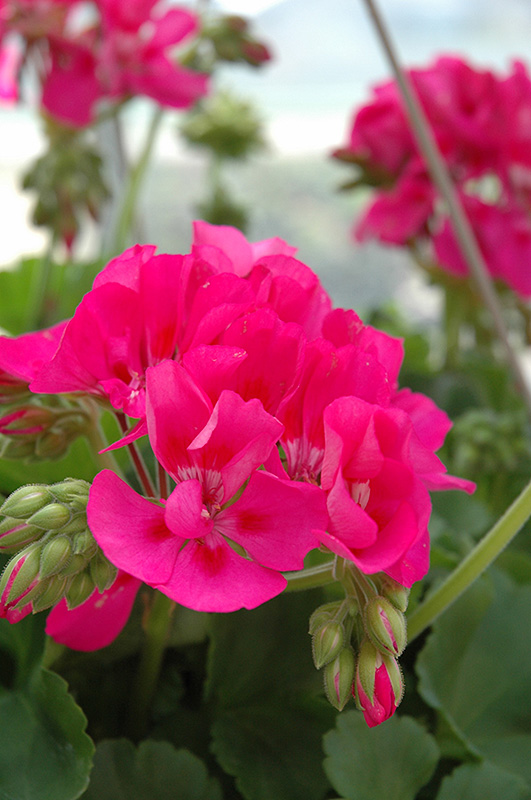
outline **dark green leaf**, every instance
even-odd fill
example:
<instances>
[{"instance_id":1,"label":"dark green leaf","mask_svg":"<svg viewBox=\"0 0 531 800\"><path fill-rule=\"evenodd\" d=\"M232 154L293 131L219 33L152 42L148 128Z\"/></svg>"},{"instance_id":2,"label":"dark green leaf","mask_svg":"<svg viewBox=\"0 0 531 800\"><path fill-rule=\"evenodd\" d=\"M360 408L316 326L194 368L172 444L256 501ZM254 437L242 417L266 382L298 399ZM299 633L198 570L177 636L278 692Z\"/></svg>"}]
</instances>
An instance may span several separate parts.
<instances>
[{"instance_id":1,"label":"dark green leaf","mask_svg":"<svg viewBox=\"0 0 531 800\"><path fill-rule=\"evenodd\" d=\"M81 710L68 693L66 683L58 675L40 669L25 688L0 694L0 796L0 800L74 800L79 797L87 784L94 748L91 739L85 734L86 720Z\"/></svg>"},{"instance_id":2,"label":"dark green leaf","mask_svg":"<svg viewBox=\"0 0 531 800\"><path fill-rule=\"evenodd\" d=\"M476 583L434 624L433 632L417 661L417 671L420 678L419 691L426 702L443 714L448 723L475 752L488 758L497 765L531 781L531 693L529 689L529 666L531 662L531 586L514 584L501 573L491 572L485 580Z\"/></svg>"},{"instance_id":3,"label":"dark green leaf","mask_svg":"<svg viewBox=\"0 0 531 800\"><path fill-rule=\"evenodd\" d=\"M439 756L438 748L432 736L410 717L393 717L378 727L368 728L361 713L353 711L338 716L337 728L324 736L324 747L327 757L324 762L324 768L335 790L348 800L381 800L386 797L395 800L413 800L418 790L428 782L436 766Z\"/></svg>"},{"instance_id":4,"label":"dark green leaf","mask_svg":"<svg viewBox=\"0 0 531 800\"><path fill-rule=\"evenodd\" d=\"M525 782L518 777L487 762L479 764L466 764L459 767L449 776L444 779L436 800L523 800L529 797L529 789Z\"/></svg>"},{"instance_id":5,"label":"dark green leaf","mask_svg":"<svg viewBox=\"0 0 531 800\"><path fill-rule=\"evenodd\" d=\"M89 787L83 796L83 800L221 800L221 793L217 782L209 777L202 761L186 750L177 750L166 742L143 741L137 751L130 741L124 739L105 741L98 745Z\"/></svg>"},{"instance_id":6,"label":"dark green leaf","mask_svg":"<svg viewBox=\"0 0 531 800\"><path fill-rule=\"evenodd\" d=\"M320 800L326 793L328 786L322 767L321 735L333 724L334 712L323 699L314 697L321 684L321 677L313 667L309 637L307 633L309 615L321 601L321 593L282 596L250 612L245 611L219 616L213 620L211 652L209 662L208 696L214 705L213 750L225 771L235 776L238 789L249 800Z\"/></svg>"}]
</instances>

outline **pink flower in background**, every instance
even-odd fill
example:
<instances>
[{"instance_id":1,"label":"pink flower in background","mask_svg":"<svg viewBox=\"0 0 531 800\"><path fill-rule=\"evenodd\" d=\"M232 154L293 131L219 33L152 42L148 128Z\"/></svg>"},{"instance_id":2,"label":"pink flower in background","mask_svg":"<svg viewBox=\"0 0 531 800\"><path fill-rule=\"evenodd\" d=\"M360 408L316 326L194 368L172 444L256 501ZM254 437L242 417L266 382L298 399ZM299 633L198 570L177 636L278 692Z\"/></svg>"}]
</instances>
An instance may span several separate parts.
<instances>
[{"instance_id":1,"label":"pink flower in background","mask_svg":"<svg viewBox=\"0 0 531 800\"><path fill-rule=\"evenodd\" d=\"M18 78L23 59L23 52L18 42L14 40L8 40L0 46L0 102L7 104L14 104L18 99Z\"/></svg>"},{"instance_id":2,"label":"pink flower in background","mask_svg":"<svg viewBox=\"0 0 531 800\"><path fill-rule=\"evenodd\" d=\"M516 61L507 77L474 68L461 59L447 56L440 58L429 68L411 70L409 74L426 114L451 176L459 191L490 272L524 298L531 295L531 284L528 277L531 194L531 80L523 64ZM358 240L376 239L386 244L406 246L416 242L422 244L429 256L430 249L441 268L465 276L468 270L460 253L443 207L439 204L403 111L400 94L394 81L375 87L373 99L354 116L348 144L334 153L335 157L362 167L360 181L377 188L372 201L354 227Z\"/></svg>"}]
</instances>

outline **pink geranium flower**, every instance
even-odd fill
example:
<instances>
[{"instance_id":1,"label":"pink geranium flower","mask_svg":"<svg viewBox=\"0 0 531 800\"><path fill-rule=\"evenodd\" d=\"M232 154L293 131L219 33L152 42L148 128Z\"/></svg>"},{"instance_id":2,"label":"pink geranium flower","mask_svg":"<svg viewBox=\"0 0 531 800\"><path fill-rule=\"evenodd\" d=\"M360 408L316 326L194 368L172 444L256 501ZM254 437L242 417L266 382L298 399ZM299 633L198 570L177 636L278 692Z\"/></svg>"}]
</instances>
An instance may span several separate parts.
<instances>
[{"instance_id":1,"label":"pink geranium flower","mask_svg":"<svg viewBox=\"0 0 531 800\"><path fill-rule=\"evenodd\" d=\"M105 471L96 477L89 498L88 517L93 535L111 561L183 605L203 611L230 611L242 607L253 608L281 592L287 583L279 571L301 568L305 554L318 543L315 532L326 525L324 498L319 488L283 480L257 468L267 459L283 427L264 410L259 400L244 401L234 392L224 391L214 407L182 366L170 361L148 371L148 424L150 439L157 459L178 484L163 507L138 496L112 472Z\"/></svg>"}]
</instances>

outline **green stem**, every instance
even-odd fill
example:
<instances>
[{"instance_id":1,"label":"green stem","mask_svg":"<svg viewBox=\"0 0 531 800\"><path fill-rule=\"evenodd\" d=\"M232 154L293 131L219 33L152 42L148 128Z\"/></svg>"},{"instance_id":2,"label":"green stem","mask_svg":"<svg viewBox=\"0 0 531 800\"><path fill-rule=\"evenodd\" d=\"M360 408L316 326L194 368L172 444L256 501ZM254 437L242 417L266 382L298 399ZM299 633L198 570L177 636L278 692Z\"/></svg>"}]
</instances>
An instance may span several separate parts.
<instances>
[{"instance_id":1,"label":"green stem","mask_svg":"<svg viewBox=\"0 0 531 800\"><path fill-rule=\"evenodd\" d=\"M85 400L84 404L88 411L92 422L88 426L85 435L93 452L94 460L101 469L110 469L123 478L122 472L112 452L99 452L107 447L108 443L105 438L102 429L99 416L99 410L96 405L91 401Z\"/></svg>"},{"instance_id":2,"label":"green stem","mask_svg":"<svg viewBox=\"0 0 531 800\"><path fill-rule=\"evenodd\" d=\"M128 179L114 237L114 253L121 253L128 244L128 236L133 224L134 215L139 192L151 155L157 134L162 120L163 112L162 108L157 108L153 114L141 154L136 164L129 171Z\"/></svg>"},{"instance_id":3,"label":"green stem","mask_svg":"<svg viewBox=\"0 0 531 800\"><path fill-rule=\"evenodd\" d=\"M434 184L445 202L453 230L460 250L467 264L471 276L486 307L490 313L493 326L504 349L507 363L512 371L514 380L520 391L529 415L531 416L531 394L520 363L511 343L503 316L500 302L495 290L483 256L472 228L453 183L425 113L408 75L402 67L397 56L395 48L375 0L364 0L366 6L396 79L408 116L412 132Z\"/></svg>"},{"instance_id":4,"label":"green stem","mask_svg":"<svg viewBox=\"0 0 531 800\"><path fill-rule=\"evenodd\" d=\"M411 641L419 635L467 589L497 557L518 532L531 515L531 481L501 518L452 573L408 617L408 640Z\"/></svg>"},{"instance_id":5,"label":"green stem","mask_svg":"<svg viewBox=\"0 0 531 800\"><path fill-rule=\"evenodd\" d=\"M175 604L170 598L160 592L155 591L147 620L144 626L145 636L129 711L129 731L132 738L137 741L145 735L148 725L150 708L155 692L161 669L171 621L171 617Z\"/></svg>"},{"instance_id":6,"label":"green stem","mask_svg":"<svg viewBox=\"0 0 531 800\"><path fill-rule=\"evenodd\" d=\"M312 568L302 570L290 573L285 573L284 576L287 580L288 584L285 590L286 592L293 591L299 591L313 588L331 583L335 581L335 559Z\"/></svg>"}]
</instances>

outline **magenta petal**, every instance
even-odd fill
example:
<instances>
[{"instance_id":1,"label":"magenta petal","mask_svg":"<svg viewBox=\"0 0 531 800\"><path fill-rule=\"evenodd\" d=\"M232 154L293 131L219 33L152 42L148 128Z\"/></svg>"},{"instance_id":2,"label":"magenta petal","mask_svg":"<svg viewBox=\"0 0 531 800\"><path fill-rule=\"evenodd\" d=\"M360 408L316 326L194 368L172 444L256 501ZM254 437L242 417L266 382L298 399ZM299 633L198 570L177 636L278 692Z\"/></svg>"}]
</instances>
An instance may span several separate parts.
<instances>
[{"instance_id":1,"label":"magenta petal","mask_svg":"<svg viewBox=\"0 0 531 800\"><path fill-rule=\"evenodd\" d=\"M369 574L380 571L385 571L393 564L402 558L419 535L419 521L415 511L409 503L403 502L399 506L388 524L379 531L377 540L370 546L360 549L356 549L353 555L353 560L362 571Z\"/></svg>"},{"instance_id":2,"label":"magenta petal","mask_svg":"<svg viewBox=\"0 0 531 800\"><path fill-rule=\"evenodd\" d=\"M214 524L203 503L201 485L198 480L192 479L178 483L168 499L165 508L165 521L169 529L176 535L184 539L206 537L212 530Z\"/></svg>"},{"instance_id":3,"label":"magenta petal","mask_svg":"<svg viewBox=\"0 0 531 800\"><path fill-rule=\"evenodd\" d=\"M426 574L429 568L430 547L429 534L426 528L422 535L396 563L386 567L384 571L397 582L406 587L410 587L417 581L421 580Z\"/></svg>"},{"instance_id":4,"label":"magenta petal","mask_svg":"<svg viewBox=\"0 0 531 800\"><path fill-rule=\"evenodd\" d=\"M128 620L132 606L141 582L125 572L120 572L112 586L101 594L96 589L85 603L69 611L65 599L52 609L46 621L46 634L52 637L55 641L72 649L87 652L103 648L112 642L119 634Z\"/></svg>"},{"instance_id":5,"label":"magenta petal","mask_svg":"<svg viewBox=\"0 0 531 800\"><path fill-rule=\"evenodd\" d=\"M243 546L250 556L263 565L279 570L290 570L301 569L304 565L304 556L319 544L314 530L325 530L328 522L324 492L317 487L307 484L284 481L263 471L253 473L248 485L237 502L220 512L215 519L216 530Z\"/></svg>"},{"instance_id":6,"label":"magenta petal","mask_svg":"<svg viewBox=\"0 0 531 800\"><path fill-rule=\"evenodd\" d=\"M51 360L58 346L68 321L63 321L53 327L15 337L0 336L0 369L12 376L28 382L34 378L45 363Z\"/></svg>"},{"instance_id":7,"label":"magenta petal","mask_svg":"<svg viewBox=\"0 0 531 800\"><path fill-rule=\"evenodd\" d=\"M200 345L183 354L182 364L187 371L208 396L214 404L217 401L222 391L232 384L232 376L247 357L246 351L239 347L220 345Z\"/></svg>"},{"instance_id":8,"label":"magenta petal","mask_svg":"<svg viewBox=\"0 0 531 800\"><path fill-rule=\"evenodd\" d=\"M172 361L166 361L146 371L147 405L147 422L151 444L158 460L171 475L177 479L179 467L190 464L186 449L190 443L204 427L211 414L212 406L207 396L182 366Z\"/></svg>"},{"instance_id":9,"label":"magenta petal","mask_svg":"<svg viewBox=\"0 0 531 800\"><path fill-rule=\"evenodd\" d=\"M235 274L241 276L247 275L253 266L254 260L251 246L241 231L231 226L215 225L202 221L194 221L193 226L193 247L214 246L221 250L230 258Z\"/></svg>"},{"instance_id":10,"label":"magenta petal","mask_svg":"<svg viewBox=\"0 0 531 800\"><path fill-rule=\"evenodd\" d=\"M243 608L252 609L281 593L287 584L286 579L279 573L261 566L236 554L220 535L214 532L203 542L190 540L180 552L170 579L163 584L156 584L155 587L180 604L198 611L215 612L230 612Z\"/></svg>"},{"instance_id":11,"label":"magenta petal","mask_svg":"<svg viewBox=\"0 0 531 800\"><path fill-rule=\"evenodd\" d=\"M88 523L91 531L107 558L115 565L147 583L164 582L171 574L179 549L184 543L170 531L164 522L164 508L149 501L139 495L113 472L109 470L103 470L95 478L90 491L87 512Z\"/></svg>"},{"instance_id":12,"label":"magenta petal","mask_svg":"<svg viewBox=\"0 0 531 800\"><path fill-rule=\"evenodd\" d=\"M155 31L149 43L151 48L160 49L164 49L179 42L186 37L196 32L199 26L199 20L193 13L181 8L168 9L169 10L159 18L155 20Z\"/></svg>"},{"instance_id":13,"label":"magenta petal","mask_svg":"<svg viewBox=\"0 0 531 800\"><path fill-rule=\"evenodd\" d=\"M327 497L327 507L330 518L329 533L352 549L366 548L376 542L378 533L378 527L376 523L352 498L348 492L343 477L339 474Z\"/></svg>"},{"instance_id":14,"label":"magenta petal","mask_svg":"<svg viewBox=\"0 0 531 800\"><path fill-rule=\"evenodd\" d=\"M221 395L206 426L189 446L189 452L196 458L200 458L204 468L213 470L221 473L224 490L222 503L233 497L254 470L266 460L283 430L281 423L265 411L260 401L256 400L245 401L233 391L224 390Z\"/></svg>"},{"instance_id":15,"label":"magenta petal","mask_svg":"<svg viewBox=\"0 0 531 800\"><path fill-rule=\"evenodd\" d=\"M96 277L93 284L93 289L110 282L118 283L136 291L139 291L140 274L142 265L154 256L157 247L153 245L140 245L138 244L126 250L121 254L110 261L106 266Z\"/></svg>"}]
</instances>

